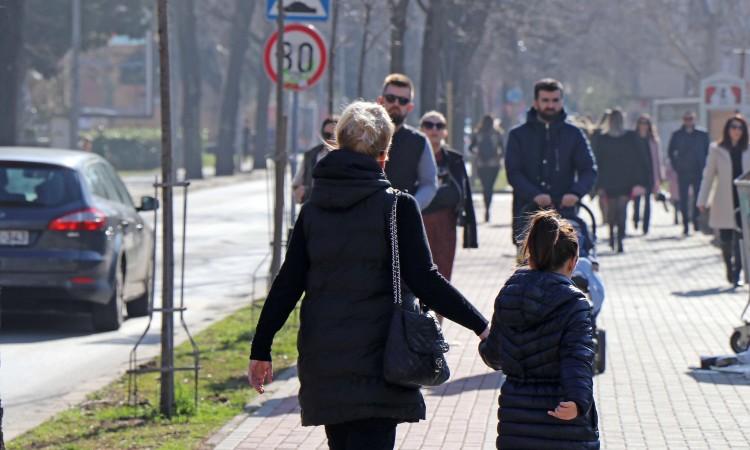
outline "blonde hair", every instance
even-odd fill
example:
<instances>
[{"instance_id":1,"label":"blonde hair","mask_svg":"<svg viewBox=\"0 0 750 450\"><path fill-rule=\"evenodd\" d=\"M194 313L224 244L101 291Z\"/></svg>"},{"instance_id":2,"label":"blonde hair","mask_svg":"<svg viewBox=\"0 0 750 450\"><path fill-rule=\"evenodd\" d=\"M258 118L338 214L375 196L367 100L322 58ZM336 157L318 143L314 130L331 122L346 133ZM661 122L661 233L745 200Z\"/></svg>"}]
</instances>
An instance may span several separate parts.
<instances>
[{"instance_id":1,"label":"blonde hair","mask_svg":"<svg viewBox=\"0 0 750 450\"><path fill-rule=\"evenodd\" d=\"M389 149L394 131L394 127L390 118L384 107L374 102L356 101L347 106L341 115L335 130L337 148L344 148L373 157L377 157Z\"/></svg>"},{"instance_id":2,"label":"blonde hair","mask_svg":"<svg viewBox=\"0 0 750 450\"><path fill-rule=\"evenodd\" d=\"M435 118L443 122L443 123L447 123L447 121L444 115L440 112L435 110L432 110L427 112L421 117L420 122L420 123L426 119L431 118Z\"/></svg>"}]
</instances>

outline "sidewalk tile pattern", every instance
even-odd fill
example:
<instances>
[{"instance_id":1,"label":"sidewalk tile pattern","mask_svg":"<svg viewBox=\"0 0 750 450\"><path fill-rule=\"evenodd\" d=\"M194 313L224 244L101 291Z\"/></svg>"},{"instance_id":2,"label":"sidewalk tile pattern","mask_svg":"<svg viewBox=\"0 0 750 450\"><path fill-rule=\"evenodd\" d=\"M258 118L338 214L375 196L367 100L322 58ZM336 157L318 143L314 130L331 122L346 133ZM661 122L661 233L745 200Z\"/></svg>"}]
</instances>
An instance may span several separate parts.
<instances>
[{"instance_id":1,"label":"sidewalk tile pattern","mask_svg":"<svg viewBox=\"0 0 750 450\"><path fill-rule=\"evenodd\" d=\"M606 246L607 231L600 228L599 256L608 296L597 324L607 331L607 371L595 378L596 400L600 415L601 440L603 449L707 449L750 448L750 381L739 375L720 374L690 369L699 364L699 356L731 353L727 340L734 326L741 324L740 315L748 296L747 289L728 290L718 249L710 245L711 236L697 235L682 239L668 214L657 205L650 234L644 237L629 224L631 237L625 240L625 255L614 255ZM477 337L449 321L444 329L452 348L447 357L453 372L450 382L424 391L429 419L417 424L399 424L396 445L400 449L490 449L495 447L497 420L497 397L504 376L485 367L476 353ZM480 225L480 250L458 250L453 283L490 319L494 297L513 269L515 252L510 240L510 195L497 195L493 213L496 222ZM292 376L269 397L258 411L248 417L215 448L220 449L327 449L323 427L301 427L296 393L299 386L297 378Z\"/></svg>"}]
</instances>

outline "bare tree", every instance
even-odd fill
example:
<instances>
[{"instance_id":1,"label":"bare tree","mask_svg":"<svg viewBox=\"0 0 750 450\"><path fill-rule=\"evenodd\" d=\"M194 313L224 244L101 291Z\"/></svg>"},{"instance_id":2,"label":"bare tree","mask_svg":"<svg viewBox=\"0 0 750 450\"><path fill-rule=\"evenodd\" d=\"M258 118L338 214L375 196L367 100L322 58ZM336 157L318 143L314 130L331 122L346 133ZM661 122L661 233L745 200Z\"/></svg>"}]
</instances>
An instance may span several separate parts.
<instances>
[{"instance_id":1,"label":"bare tree","mask_svg":"<svg viewBox=\"0 0 750 450\"><path fill-rule=\"evenodd\" d=\"M0 61L4 62L0 68L0 115L0 145L16 145L18 129L17 116L19 93L23 74L21 56L23 45L23 32L22 27L25 7L24 0L0 0L0 29L3 37L0 41Z\"/></svg>"},{"instance_id":2,"label":"bare tree","mask_svg":"<svg viewBox=\"0 0 750 450\"><path fill-rule=\"evenodd\" d=\"M417 3L426 14L421 57L420 96L421 114L438 108L438 87L441 62L441 51L446 24L445 9L447 0L430 0L426 3L421 0Z\"/></svg>"},{"instance_id":3,"label":"bare tree","mask_svg":"<svg viewBox=\"0 0 750 450\"><path fill-rule=\"evenodd\" d=\"M177 19L178 37L178 43L182 76L182 115L181 119L183 144L185 159L186 179L199 179L203 177L202 168L202 143L200 113L201 109L201 87L202 80L200 68L200 55L198 48L195 9L195 0L185 0L174 5Z\"/></svg>"},{"instance_id":4,"label":"bare tree","mask_svg":"<svg viewBox=\"0 0 750 450\"><path fill-rule=\"evenodd\" d=\"M231 175L235 172L234 162L237 119L241 93L240 84L245 61L245 54L249 45L249 28L256 2L249 2L245 0L236 0L235 11L232 21L230 34L231 38L229 60L225 81L219 123L219 129L217 150L216 175Z\"/></svg>"},{"instance_id":5,"label":"bare tree","mask_svg":"<svg viewBox=\"0 0 750 450\"><path fill-rule=\"evenodd\" d=\"M390 53L391 57L390 62L390 73L403 73L405 65L405 52L404 39L406 31L409 0L389 0L391 24Z\"/></svg>"}]
</instances>

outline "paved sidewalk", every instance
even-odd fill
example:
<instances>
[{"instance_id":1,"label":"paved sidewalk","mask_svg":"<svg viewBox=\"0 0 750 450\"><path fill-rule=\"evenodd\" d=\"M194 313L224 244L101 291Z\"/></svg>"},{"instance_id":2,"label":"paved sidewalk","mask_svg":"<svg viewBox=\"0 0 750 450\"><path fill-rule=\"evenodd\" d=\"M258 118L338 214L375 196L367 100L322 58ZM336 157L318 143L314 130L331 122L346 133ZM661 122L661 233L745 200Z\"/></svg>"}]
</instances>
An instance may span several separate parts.
<instances>
[{"instance_id":1,"label":"paved sidewalk","mask_svg":"<svg viewBox=\"0 0 750 450\"><path fill-rule=\"evenodd\" d=\"M608 294L598 325L607 330L607 372L594 378L603 449L711 448L750 448L750 381L741 376L693 371L688 367L698 365L700 355L730 353L728 339L747 298L747 289L727 290L718 249L710 245L710 236L678 237L681 229L671 224L671 216L655 204L655 222L648 237L631 237L625 241L625 255L613 255L604 243L607 231L600 231L600 263ZM495 448L497 399L503 376L486 368L476 353L477 337L451 322L444 331L452 346L447 356L453 372L452 380L438 388L424 390L428 420L415 424L403 424L398 427L397 449L468 449ZM291 372L289 380L272 383L273 392L261 398L254 415L239 417L209 443L221 449L327 448L323 427L301 427L296 396L298 381ZM493 211L493 223L480 225L480 250L459 250L454 275L454 284L490 318L495 295L513 268L514 251L509 238L510 195L498 195Z\"/></svg>"}]
</instances>

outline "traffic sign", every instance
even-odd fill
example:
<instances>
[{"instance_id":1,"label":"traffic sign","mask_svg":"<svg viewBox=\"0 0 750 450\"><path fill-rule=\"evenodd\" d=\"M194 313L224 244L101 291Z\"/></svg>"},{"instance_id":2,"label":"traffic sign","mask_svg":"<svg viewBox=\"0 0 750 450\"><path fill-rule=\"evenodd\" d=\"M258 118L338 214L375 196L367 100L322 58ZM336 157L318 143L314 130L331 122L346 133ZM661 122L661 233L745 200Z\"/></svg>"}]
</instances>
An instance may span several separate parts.
<instances>
[{"instance_id":1,"label":"traffic sign","mask_svg":"<svg viewBox=\"0 0 750 450\"><path fill-rule=\"evenodd\" d=\"M329 16L330 6L330 0L297 0L295 1L285 1L284 12L284 17L285 21L327 21ZM269 20L276 20L278 15L278 0L266 0L266 18Z\"/></svg>"},{"instance_id":2,"label":"traffic sign","mask_svg":"<svg viewBox=\"0 0 750 450\"><path fill-rule=\"evenodd\" d=\"M327 62L327 50L323 38L313 26L301 24L289 24L284 27L284 59L283 72L284 88L298 91L305 90L314 85L323 75ZM265 44L264 61L266 72L273 82L277 82L276 51L278 40L278 32L274 32Z\"/></svg>"}]
</instances>

